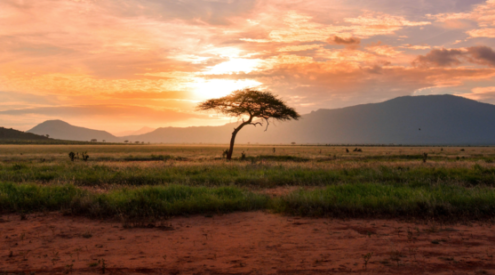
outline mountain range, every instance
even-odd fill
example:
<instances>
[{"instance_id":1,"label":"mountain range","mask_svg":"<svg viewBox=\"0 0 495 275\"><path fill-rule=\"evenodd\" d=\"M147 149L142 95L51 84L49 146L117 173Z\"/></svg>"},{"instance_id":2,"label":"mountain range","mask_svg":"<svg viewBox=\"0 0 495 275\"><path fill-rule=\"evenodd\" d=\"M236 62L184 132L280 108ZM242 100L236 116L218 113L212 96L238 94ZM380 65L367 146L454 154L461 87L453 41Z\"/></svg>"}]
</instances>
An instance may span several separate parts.
<instances>
[{"instance_id":1,"label":"mountain range","mask_svg":"<svg viewBox=\"0 0 495 275\"><path fill-rule=\"evenodd\" d=\"M136 131L124 131L115 133L114 135L118 137L122 137L136 135L140 135L148 133L153 131L156 130L156 129L145 126L140 129Z\"/></svg>"},{"instance_id":2,"label":"mountain range","mask_svg":"<svg viewBox=\"0 0 495 275\"><path fill-rule=\"evenodd\" d=\"M321 109L304 115L297 121L271 123L265 132L265 127L246 126L237 136L236 142L243 143L278 144L286 144L294 142L298 144L382 144L427 145L495 145L495 105L475 101L461 97L449 95L431 95L429 96L405 96L379 103L360 105L337 109ZM49 134L52 138L85 141L92 139L104 140L108 142L137 141L156 143L228 143L233 129L237 123L232 123L221 126L188 127L184 128L173 127L159 128L148 133L121 137L116 137L107 132L73 126L60 120L43 122L27 132L43 135Z\"/></svg>"}]
</instances>

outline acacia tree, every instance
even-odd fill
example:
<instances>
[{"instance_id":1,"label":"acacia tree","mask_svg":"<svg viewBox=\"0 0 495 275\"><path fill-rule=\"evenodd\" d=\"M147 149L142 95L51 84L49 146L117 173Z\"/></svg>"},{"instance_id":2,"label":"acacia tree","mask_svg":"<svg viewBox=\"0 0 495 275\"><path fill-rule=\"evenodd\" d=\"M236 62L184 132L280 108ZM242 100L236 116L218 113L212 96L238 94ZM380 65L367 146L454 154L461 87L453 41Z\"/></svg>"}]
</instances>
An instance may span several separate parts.
<instances>
[{"instance_id":1,"label":"acacia tree","mask_svg":"<svg viewBox=\"0 0 495 275\"><path fill-rule=\"evenodd\" d=\"M236 127L232 133L229 149L226 157L229 161L232 157L236 135L245 125L263 125L263 122L267 122L265 132L268 127L270 119L278 121L298 120L300 116L293 108L286 106L284 102L269 92L264 92L253 89L236 90L229 95L220 98L208 100L199 104L196 108L201 111L208 111L212 110L231 117L242 118L242 123Z\"/></svg>"}]
</instances>

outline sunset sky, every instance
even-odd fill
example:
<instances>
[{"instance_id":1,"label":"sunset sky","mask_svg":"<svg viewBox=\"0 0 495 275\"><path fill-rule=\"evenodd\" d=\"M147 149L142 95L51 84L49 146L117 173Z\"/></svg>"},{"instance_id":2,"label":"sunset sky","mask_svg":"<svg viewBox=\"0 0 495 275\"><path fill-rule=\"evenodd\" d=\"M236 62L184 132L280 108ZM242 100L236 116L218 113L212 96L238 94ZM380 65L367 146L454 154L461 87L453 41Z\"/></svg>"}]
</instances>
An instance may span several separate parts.
<instances>
[{"instance_id":1,"label":"sunset sky","mask_svg":"<svg viewBox=\"0 0 495 275\"><path fill-rule=\"evenodd\" d=\"M220 125L231 121L216 115L195 112L194 107L202 100L225 95L234 90L249 87L273 91L302 114L323 108L336 108L381 101L406 95L453 94L484 102L495 104L495 0L420 0L414 1L378 0L141 0L0 0L0 126L26 130L48 119L61 119L75 125L106 130L112 133L148 127Z\"/></svg>"}]
</instances>

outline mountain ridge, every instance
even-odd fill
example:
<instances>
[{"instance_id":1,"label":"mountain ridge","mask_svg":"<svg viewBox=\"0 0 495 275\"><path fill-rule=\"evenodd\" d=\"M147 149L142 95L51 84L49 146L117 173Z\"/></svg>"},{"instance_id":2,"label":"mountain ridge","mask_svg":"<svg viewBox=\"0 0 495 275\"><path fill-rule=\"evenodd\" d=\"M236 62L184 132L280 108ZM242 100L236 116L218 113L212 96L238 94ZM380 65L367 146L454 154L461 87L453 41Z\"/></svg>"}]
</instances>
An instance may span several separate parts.
<instances>
[{"instance_id":1,"label":"mountain ridge","mask_svg":"<svg viewBox=\"0 0 495 275\"><path fill-rule=\"evenodd\" d=\"M319 109L308 114L303 115L299 121L293 121L277 123L271 123L266 132L264 127L245 127L239 134L235 142L243 143L286 144L294 142L298 143L323 144L388 144L421 145L490 145L495 144L495 105L483 103L457 96L449 95L431 95L427 96L404 96L377 103L364 104L335 109ZM233 129L236 123L231 123L221 126L161 127L149 133L115 138L120 141L125 140L158 143L228 143ZM46 133L54 137L59 137L50 133Z\"/></svg>"},{"instance_id":2,"label":"mountain ridge","mask_svg":"<svg viewBox=\"0 0 495 275\"><path fill-rule=\"evenodd\" d=\"M56 139L66 140L81 141L90 141L95 138L98 141L115 142L119 142L122 140L116 137L109 133L105 131L76 126L70 124L64 121L56 119L58 120L48 120L42 123L41 123L26 132L42 135L48 134L52 137Z\"/></svg>"}]
</instances>

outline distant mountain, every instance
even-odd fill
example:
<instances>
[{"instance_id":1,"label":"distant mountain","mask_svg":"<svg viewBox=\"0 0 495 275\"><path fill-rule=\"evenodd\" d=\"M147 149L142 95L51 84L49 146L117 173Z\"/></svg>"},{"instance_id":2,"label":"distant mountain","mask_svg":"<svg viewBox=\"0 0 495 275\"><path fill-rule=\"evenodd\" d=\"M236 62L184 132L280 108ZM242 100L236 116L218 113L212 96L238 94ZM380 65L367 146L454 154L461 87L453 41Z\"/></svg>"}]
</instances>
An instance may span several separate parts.
<instances>
[{"instance_id":1,"label":"distant mountain","mask_svg":"<svg viewBox=\"0 0 495 275\"><path fill-rule=\"evenodd\" d=\"M141 141L155 143L225 143L229 142L228 136L230 137L234 124L226 124L228 125L214 127L210 126L194 127L189 127L183 128L175 127L159 128L149 133L141 135L137 135L122 137L124 139L131 141Z\"/></svg>"},{"instance_id":2,"label":"distant mountain","mask_svg":"<svg viewBox=\"0 0 495 275\"><path fill-rule=\"evenodd\" d=\"M271 123L266 132L264 127L246 126L237 136L236 142L240 143L281 144L295 143L326 144L388 144L421 145L495 145L495 105L488 104L450 95L433 95L431 96L411 96L401 97L380 103L360 105L338 109L322 109L302 116L299 121ZM125 136L118 138L106 132L72 126L62 121L47 121L28 131L41 135L49 134L52 138L88 141L92 139L111 141L119 141L128 140L132 142L139 141L157 143L207 143L228 144L235 123L214 127L209 126L180 128L173 127L159 128L146 134Z\"/></svg>"},{"instance_id":3,"label":"distant mountain","mask_svg":"<svg viewBox=\"0 0 495 275\"><path fill-rule=\"evenodd\" d=\"M50 120L42 123L36 126L27 132L41 135L45 135L47 134L51 137L57 139L79 141L89 141L95 139L100 143L103 139L107 142L118 142L122 140L105 131L94 130L86 128L74 126L60 120Z\"/></svg>"},{"instance_id":4,"label":"distant mountain","mask_svg":"<svg viewBox=\"0 0 495 275\"><path fill-rule=\"evenodd\" d=\"M146 126L136 131L127 131L115 133L116 136L119 137L135 135L142 135L151 132L155 130L155 128L151 128Z\"/></svg>"},{"instance_id":5,"label":"distant mountain","mask_svg":"<svg viewBox=\"0 0 495 275\"><path fill-rule=\"evenodd\" d=\"M360 105L338 109L322 109L302 116L300 120L280 123L271 124L266 132L263 127L246 126L237 136L237 142L242 143L286 144L291 142L302 143L343 144L384 144L477 145L495 145L495 106L451 95L433 95L431 96L408 96L396 98L382 103ZM228 143L235 124L229 124L224 126L216 127L160 128L150 133L137 136L126 137L126 139L149 142L180 143Z\"/></svg>"},{"instance_id":6,"label":"distant mountain","mask_svg":"<svg viewBox=\"0 0 495 275\"><path fill-rule=\"evenodd\" d=\"M1 127L0 128L0 140L51 140L51 139L45 136L43 136L31 133L27 133L13 129L9 129Z\"/></svg>"}]
</instances>

